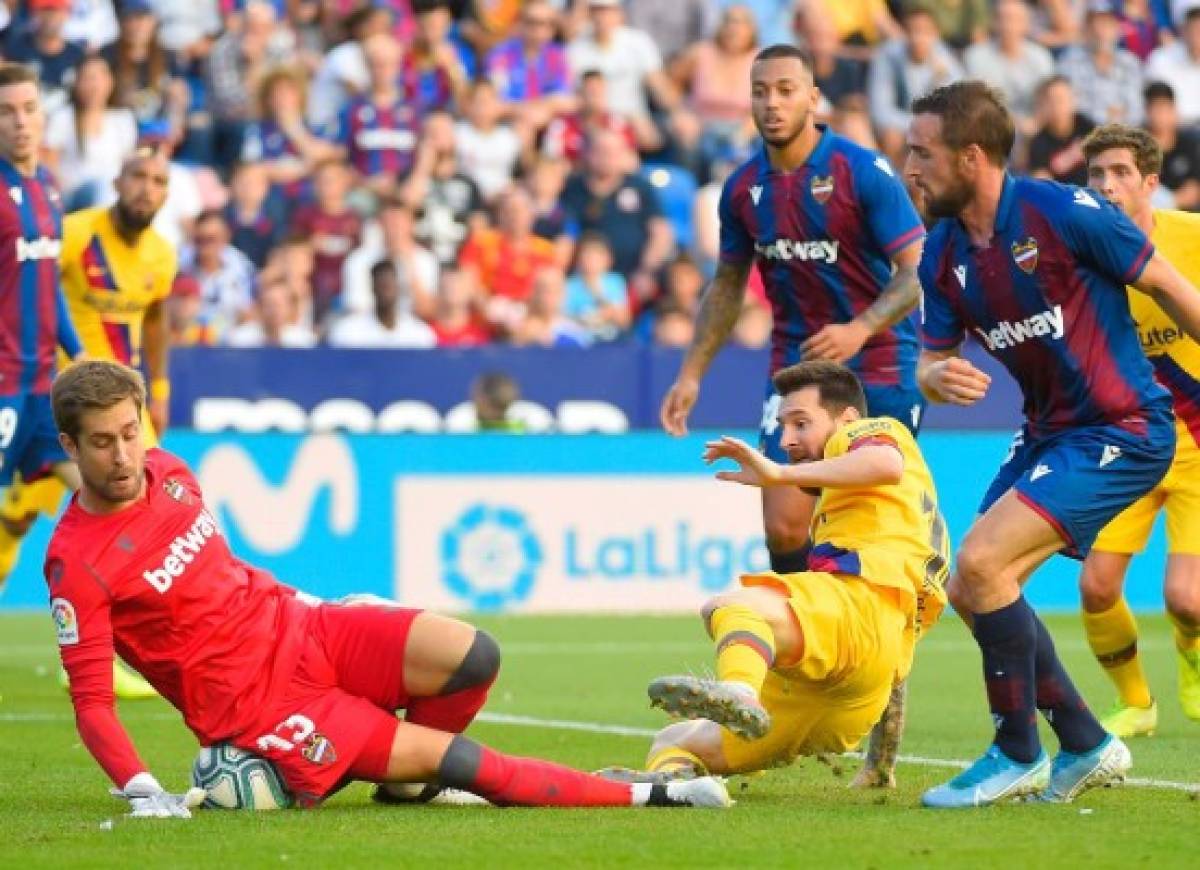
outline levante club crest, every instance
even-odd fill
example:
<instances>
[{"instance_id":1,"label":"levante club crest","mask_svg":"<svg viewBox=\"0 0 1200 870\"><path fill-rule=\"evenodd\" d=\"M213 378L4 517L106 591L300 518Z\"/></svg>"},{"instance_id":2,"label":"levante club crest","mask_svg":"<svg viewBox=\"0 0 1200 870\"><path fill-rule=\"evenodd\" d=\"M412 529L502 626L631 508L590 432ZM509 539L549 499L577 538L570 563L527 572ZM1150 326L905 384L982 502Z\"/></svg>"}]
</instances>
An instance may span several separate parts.
<instances>
[{"instance_id":1,"label":"levante club crest","mask_svg":"<svg viewBox=\"0 0 1200 870\"><path fill-rule=\"evenodd\" d=\"M1023 242L1013 242L1011 249L1014 260L1019 268L1027 274L1032 274L1036 267L1038 262L1039 249L1036 241L1033 237L1029 237Z\"/></svg>"},{"instance_id":2,"label":"levante club crest","mask_svg":"<svg viewBox=\"0 0 1200 870\"><path fill-rule=\"evenodd\" d=\"M832 175L824 177L813 176L810 187L813 198L820 204L825 204L831 196L834 190L834 180Z\"/></svg>"}]
</instances>

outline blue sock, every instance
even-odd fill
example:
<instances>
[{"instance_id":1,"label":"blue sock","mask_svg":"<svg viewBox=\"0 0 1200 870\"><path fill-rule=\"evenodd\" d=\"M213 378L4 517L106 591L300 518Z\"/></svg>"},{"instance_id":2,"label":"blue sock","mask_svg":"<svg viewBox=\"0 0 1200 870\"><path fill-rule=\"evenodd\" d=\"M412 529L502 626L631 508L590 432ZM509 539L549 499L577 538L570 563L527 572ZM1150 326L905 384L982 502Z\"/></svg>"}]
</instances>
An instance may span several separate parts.
<instances>
[{"instance_id":1,"label":"blue sock","mask_svg":"<svg viewBox=\"0 0 1200 870\"><path fill-rule=\"evenodd\" d=\"M989 613L975 614L974 634L982 652L984 675L990 709L996 728L994 744L1012 760L1028 765L1039 756L1040 746L1036 725L1035 664L1037 632L1035 615L1022 596L1014 603Z\"/></svg>"},{"instance_id":2,"label":"blue sock","mask_svg":"<svg viewBox=\"0 0 1200 870\"><path fill-rule=\"evenodd\" d=\"M787 574L804 572L808 570L808 558L812 548L811 541L802 547L788 552L781 553L769 550L770 569L777 574Z\"/></svg>"},{"instance_id":3,"label":"blue sock","mask_svg":"<svg viewBox=\"0 0 1200 870\"><path fill-rule=\"evenodd\" d=\"M1108 734L1094 716L1074 686L1057 656L1052 638L1041 620L1034 615L1034 620L1037 633L1036 646L1036 703L1057 736L1062 749L1075 754L1084 754L1098 747Z\"/></svg>"}]
</instances>

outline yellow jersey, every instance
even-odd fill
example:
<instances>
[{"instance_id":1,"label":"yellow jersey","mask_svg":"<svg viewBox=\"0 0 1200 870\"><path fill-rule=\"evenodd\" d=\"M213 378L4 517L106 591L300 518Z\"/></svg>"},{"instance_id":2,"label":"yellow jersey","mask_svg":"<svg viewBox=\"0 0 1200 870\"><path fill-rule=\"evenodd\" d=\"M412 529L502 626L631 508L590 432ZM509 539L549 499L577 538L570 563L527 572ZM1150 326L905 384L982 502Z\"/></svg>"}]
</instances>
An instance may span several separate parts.
<instances>
[{"instance_id":1,"label":"yellow jersey","mask_svg":"<svg viewBox=\"0 0 1200 870\"><path fill-rule=\"evenodd\" d=\"M130 245L117 231L106 206L75 212L65 217L60 261L63 285L69 312L86 353L92 357L115 360L137 367L140 362L143 320L148 306L169 296L177 265L175 253L169 242L151 227L143 231L135 245Z\"/></svg>"},{"instance_id":2,"label":"yellow jersey","mask_svg":"<svg viewBox=\"0 0 1200 870\"><path fill-rule=\"evenodd\" d=\"M901 599L911 604L912 630L918 635L935 622L946 604L944 588L949 572L949 536L938 506L932 476L910 431L891 417L863 418L838 429L826 444L824 459L832 459L866 446L885 445L898 449L904 460L904 472L899 483L864 487L824 488L816 506L812 526L813 549L809 559L809 570L856 575L875 585L899 591Z\"/></svg>"},{"instance_id":3,"label":"yellow jersey","mask_svg":"<svg viewBox=\"0 0 1200 870\"><path fill-rule=\"evenodd\" d=\"M1157 380L1172 393L1177 421L1177 431L1180 445L1200 446L1200 347L1146 294L1129 289L1130 309L1138 330L1142 348L1155 369ZM1176 210L1156 209L1154 215L1155 225L1150 237L1157 250L1194 286L1200 288L1200 215Z\"/></svg>"}]
</instances>

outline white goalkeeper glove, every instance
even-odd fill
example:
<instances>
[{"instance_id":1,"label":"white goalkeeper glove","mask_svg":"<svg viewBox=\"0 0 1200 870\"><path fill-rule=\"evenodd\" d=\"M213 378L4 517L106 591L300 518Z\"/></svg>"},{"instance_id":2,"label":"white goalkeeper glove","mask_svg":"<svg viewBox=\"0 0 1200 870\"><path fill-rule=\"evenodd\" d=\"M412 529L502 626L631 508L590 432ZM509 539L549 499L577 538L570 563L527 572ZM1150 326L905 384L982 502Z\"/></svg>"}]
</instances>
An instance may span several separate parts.
<instances>
[{"instance_id":1,"label":"white goalkeeper glove","mask_svg":"<svg viewBox=\"0 0 1200 870\"><path fill-rule=\"evenodd\" d=\"M168 793L149 772L143 772L132 777L123 789L111 788L110 793L114 796L128 801L131 807L130 818L191 818L191 808L198 807L204 800L206 796L203 789L193 787L181 794Z\"/></svg>"}]
</instances>

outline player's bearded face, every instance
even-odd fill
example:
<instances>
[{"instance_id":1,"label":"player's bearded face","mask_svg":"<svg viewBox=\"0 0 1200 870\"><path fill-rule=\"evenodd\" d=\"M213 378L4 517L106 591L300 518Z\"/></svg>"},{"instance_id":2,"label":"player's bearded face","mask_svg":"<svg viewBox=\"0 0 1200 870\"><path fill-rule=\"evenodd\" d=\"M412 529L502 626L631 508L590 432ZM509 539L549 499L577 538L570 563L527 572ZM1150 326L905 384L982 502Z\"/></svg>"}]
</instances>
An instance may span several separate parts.
<instances>
[{"instance_id":1,"label":"player's bearded face","mask_svg":"<svg viewBox=\"0 0 1200 870\"><path fill-rule=\"evenodd\" d=\"M811 77L801 61L794 58L778 58L756 63L753 70L752 95L752 112L756 129L770 147L783 148L791 144L806 128L817 99L817 92L812 83Z\"/></svg>"},{"instance_id":2,"label":"player's bearded face","mask_svg":"<svg viewBox=\"0 0 1200 870\"><path fill-rule=\"evenodd\" d=\"M78 466L84 489L94 507L116 509L140 496L143 488L145 452L139 411L132 399L125 399L113 407L86 412L78 440L65 445Z\"/></svg>"},{"instance_id":3,"label":"player's bearded face","mask_svg":"<svg viewBox=\"0 0 1200 870\"><path fill-rule=\"evenodd\" d=\"M923 215L933 219L956 216L967 206L973 195L973 188L961 167L960 155L948 148L942 140L942 120L934 114L920 114L913 119L907 135L908 153L903 172L906 183L914 190L921 202Z\"/></svg>"},{"instance_id":4,"label":"player's bearded face","mask_svg":"<svg viewBox=\"0 0 1200 870\"><path fill-rule=\"evenodd\" d=\"M822 458L826 445L836 428L836 422L832 416L820 403L819 393L816 387L809 387L785 397L779 409L779 421L782 426L781 445L792 463L812 462Z\"/></svg>"}]
</instances>

